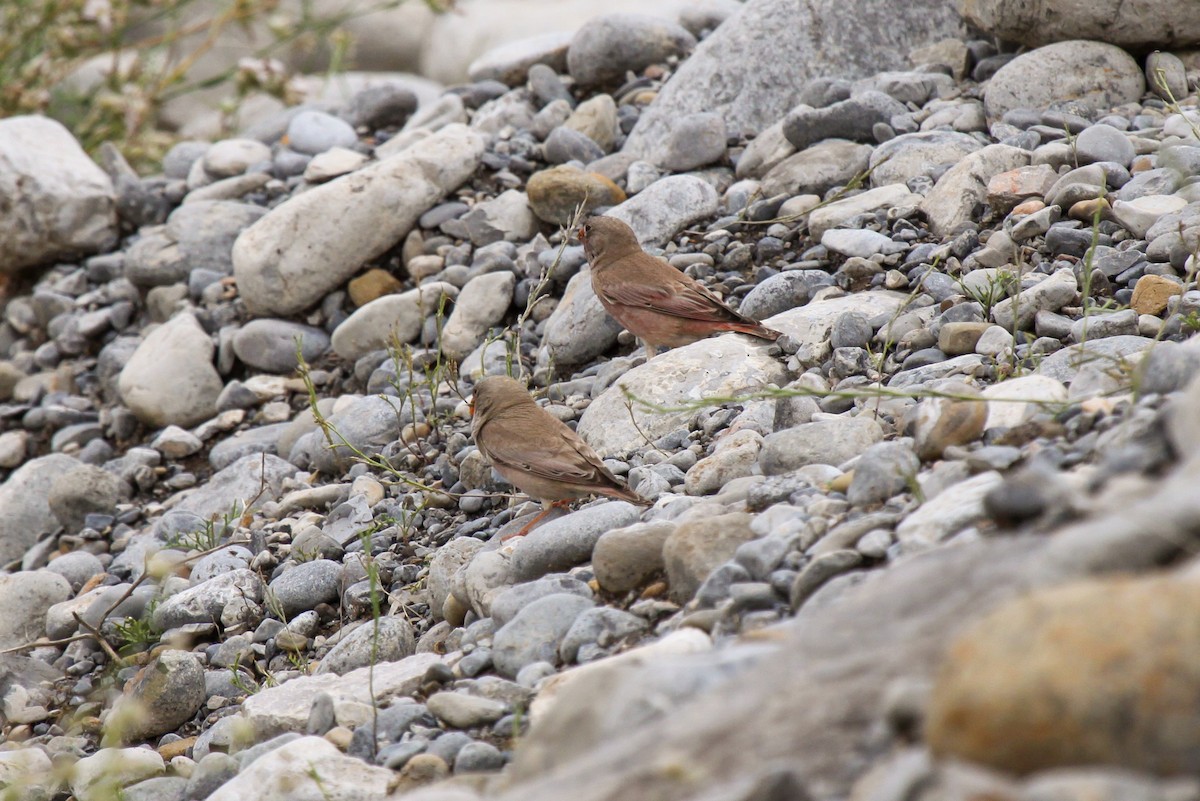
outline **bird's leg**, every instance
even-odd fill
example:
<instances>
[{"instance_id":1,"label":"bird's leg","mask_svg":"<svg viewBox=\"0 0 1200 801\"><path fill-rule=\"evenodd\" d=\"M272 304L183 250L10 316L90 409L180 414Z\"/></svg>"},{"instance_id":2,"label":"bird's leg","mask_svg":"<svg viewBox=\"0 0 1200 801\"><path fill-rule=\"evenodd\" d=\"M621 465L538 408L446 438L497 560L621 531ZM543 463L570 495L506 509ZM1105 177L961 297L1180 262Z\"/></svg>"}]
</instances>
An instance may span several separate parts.
<instances>
[{"instance_id":1,"label":"bird's leg","mask_svg":"<svg viewBox=\"0 0 1200 801\"><path fill-rule=\"evenodd\" d=\"M543 504L543 510L538 514L518 532L508 534L500 538L502 543L510 539L527 535L534 527L538 523L548 515L552 510L569 505L570 500L560 500L547 504Z\"/></svg>"},{"instance_id":2,"label":"bird's leg","mask_svg":"<svg viewBox=\"0 0 1200 801\"><path fill-rule=\"evenodd\" d=\"M645 356L647 362L654 358L657 353L657 347L651 344L647 340L642 340L644 348Z\"/></svg>"}]
</instances>

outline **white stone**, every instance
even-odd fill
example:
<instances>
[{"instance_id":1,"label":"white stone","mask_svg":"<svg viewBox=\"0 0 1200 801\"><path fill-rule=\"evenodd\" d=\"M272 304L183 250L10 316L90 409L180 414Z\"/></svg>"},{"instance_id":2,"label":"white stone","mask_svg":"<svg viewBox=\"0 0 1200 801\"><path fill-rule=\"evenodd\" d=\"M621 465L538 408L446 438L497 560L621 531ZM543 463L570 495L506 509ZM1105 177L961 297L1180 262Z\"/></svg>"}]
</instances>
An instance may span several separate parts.
<instances>
[{"instance_id":1,"label":"white stone","mask_svg":"<svg viewBox=\"0 0 1200 801\"><path fill-rule=\"evenodd\" d=\"M0 197L6 198L4 214L0 214L0 273L11 272L72 254L106 251L116 244L118 237L115 197L111 179L86 154L69 131L56 120L40 116L15 116L0 121Z\"/></svg>"},{"instance_id":2,"label":"white stone","mask_svg":"<svg viewBox=\"0 0 1200 801\"><path fill-rule=\"evenodd\" d=\"M896 529L897 540L905 545L926 546L934 544L949 537L986 516L983 504L984 497L994 488L1003 482L1003 478L998 472L988 471L951 486L910 514Z\"/></svg>"},{"instance_id":3,"label":"white stone","mask_svg":"<svg viewBox=\"0 0 1200 801\"><path fill-rule=\"evenodd\" d=\"M1057 412L1068 400L1067 388L1062 382L1046 376L1032 374L1009 379L985 388L982 394L988 402L988 414L984 429L1001 428L1012 428L1021 424L1040 411L1050 413Z\"/></svg>"},{"instance_id":4,"label":"white stone","mask_svg":"<svg viewBox=\"0 0 1200 801\"><path fill-rule=\"evenodd\" d=\"M156 427L170 425L191 426L216 414L215 402L223 387L223 382L212 361L215 348L211 339L191 314L185 313L176 316L153 331L143 340L121 372L117 383L121 399L143 423Z\"/></svg>"},{"instance_id":5,"label":"white stone","mask_svg":"<svg viewBox=\"0 0 1200 801\"><path fill-rule=\"evenodd\" d=\"M631 370L594 400L579 420L578 431L603 457L622 454L646 447L648 443L683 425L711 399L748 394L787 380L781 361L767 354L770 344L740 334L726 334L670 350ZM895 292L872 292L815 302L771 317L763 323L802 342L826 347L831 327L840 315L854 310L870 318L897 310L907 297ZM649 406L627 401L623 388Z\"/></svg>"},{"instance_id":6,"label":"white stone","mask_svg":"<svg viewBox=\"0 0 1200 801\"><path fill-rule=\"evenodd\" d=\"M451 124L396 155L295 196L269 212L240 235L233 248L234 273L248 310L255 316L287 316L308 308L370 261L401 242L422 214L475 173L485 148L484 136L461 125Z\"/></svg>"},{"instance_id":7,"label":"white stone","mask_svg":"<svg viewBox=\"0 0 1200 801\"><path fill-rule=\"evenodd\" d=\"M309 718L314 698L323 691L333 698L336 719L339 725L353 727L370 721L372 705L370 674L373 670L374 700L381 705L396 697L410 695L418 689L428 668L442 661L440 656L424 652L395 662L378 663L373 667L363 667L340 676L329 673L295 678L278 686L265 689L247 698L242 707L242 714L251 724L258 737L267 738L287 731L303 731Z\"/></svg>"},{"instance_id":8,"label":"white stone","mask_svg":"<svg viewBox=\"0 0 1200 801\"><path fill-rule=\"evenodd\" d=\"M446 282L433 282L400 294L384 295L359 308L335 329L331 341L334 351L343 359L353 361L372 351L386 348L394 342L409 343L416 339L426 318L436 314L443 295L452 299L458 295L458 288Z\"/></svg>"},{"instance_id":9,"label":"white stone","mask_svg":"<svg viewBox=\"0 0 1200 801\"><path fill-rule=\"evenodd\" d=\"M290 742L261 756L207 797L211 801L275 801L286 798L290 801L383 801L388 795L396 774L388 769L367 764L363 760L342 754L332 743L322 737L308 736Z\"/></svg>"},{"instance_id":10,"label":"white stone","mask_svg":"<svg viewBox=\"0 0 1200 801\"><path fill-rule=\"evenodd\" d=\"M809 230L812 237L818 240L827 231L854 217L871 212L897 207L915 207L922 201L921 196L913 193L903 184L891 184L872 189L844 199L835 201L812 211L809 217Z\"/></svg>"},{"instance_id":11,"label":"white stone","mask_svg":"<svg viewBox=\"0 0 1200 801\"><path fill-rule=\"evenodd\" d=\"M1137 238L1144 239L1148 230L1163 216L1181 209L1188 205L1187 200L1181 197L1164 195L1148 195L1128 201L1117 200L1113 203L1111 212L1113 219Z\"/></svg>"},{"instance_id":12,"label":"white stone","mask_svg":"<svg viewBox=\"0 0 1200 801\"><path fill-rule=\"evenodd\" d=\"M118 791L128 785L163 774L165 767L162 757L151 748L106 748L76 762L70 769L70 787L78 801L108 801L118 796Z\"/></svg>"},{"instance_id":13,"label":"white stone","mask_svg":"<svg viewBox=\"0 0 1200 801\"><path fill-rule=\"evenodd\" d=\"M456 361L461 361L483 341L484 336L491 327L501 322L511 303L516 284L516 276L510 272L494 272L480 275L469 281L458 296L451 314L442 330L441 344L444 354Z\"/></svg>"}]
</instances>

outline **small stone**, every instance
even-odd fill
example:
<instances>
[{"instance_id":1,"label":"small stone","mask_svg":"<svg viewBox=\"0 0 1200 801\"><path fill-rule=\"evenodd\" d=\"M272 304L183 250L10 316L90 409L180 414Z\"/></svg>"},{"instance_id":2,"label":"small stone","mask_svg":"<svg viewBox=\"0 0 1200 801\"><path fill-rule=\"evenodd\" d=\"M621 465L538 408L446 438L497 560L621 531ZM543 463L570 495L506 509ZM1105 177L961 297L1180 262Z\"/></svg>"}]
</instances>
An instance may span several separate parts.
<instances>
[{"instance_id":1,"label":"small stone","mask_svg":"<svg viewBox=\"0 0 1200 801\"><path fill-rule=\"evenodd\" d=\"M597 540L592 556L592 566L599 584L607 592L619 594L644 586L652 576L663 570L663 545L675 528L674 524L662 521L640 523L606 532Z\"/></svg>"},{"instance_id":2,"label":"small stone","mask_svg":"<svg viewBox=\"0 0 1200 801\"><path fill-rule=\"evenodd\" d=\"M356 307L361 307L382 296L400 292L403 287L403 283L390 272L381 268L372 268L363 274L354 278L348 284L348 294Z\"/></svg>"},{"instance_id":3,"label":"small stone","mask_svg":"<svg viewBox=\"0 0 1200 801\"><path fill-rule=\"evenodd\" d=\"M731 558L739 545L756 537L749 525L750 515L743 513L732 513L684 523L669 535L663 545L663 557L672 599L681 603L691 599L707 576L721 564Z\"/></svg>"},{"instance_id":4,"label":"small stone","mask_svg":"<svg viewBox=\"0 0 1200 801\"><path fill-rule=\"evenodd\" d=\"M189 720L201 709L206 697L204 672L196 657L184 651L166 651L140 671L113 709L108 724L109 728L125 742L132 743L171 732Z\"/></svg>"},{"instance_id":5,"label":"small stone","mask_svg":"<svg viewBox=\"0 0 1200 801\"><path fill-rule=\"evenodd\" d=\"M565 225L573 219L577 207L582 204L584 213L603 206L613 206L625 200L625 193L610 180L596 173L589 173L568 165L561 165L534 174L528 180L526 190L530 206L539 219L552 224Z\"/></svg>"},{"instance_id":6,"label":"small stone","mask_svg":"<svg viewBox=\"0 0 1200 801\"><path fill-rule=\"evenodd\" d=\"M287 129L288 145L297 152L315 155L323 153L336 147L347 148L357 143L357 136L351 126L343 120L321 111L303 110L292 117Z\"/></svg>"},{"instance_id":7,"label":"small stone","mask_svg":"<svg viewBox=\"0 0 1200 801\"><path fill-rule=\"evenodd\" d=\"M507 705L502 702L461 692L439 692L429 697L426 702L429 711L442 721L455 728L468 729L488 724L500 719L507 712Z\"/></svg>"}]
</instances>

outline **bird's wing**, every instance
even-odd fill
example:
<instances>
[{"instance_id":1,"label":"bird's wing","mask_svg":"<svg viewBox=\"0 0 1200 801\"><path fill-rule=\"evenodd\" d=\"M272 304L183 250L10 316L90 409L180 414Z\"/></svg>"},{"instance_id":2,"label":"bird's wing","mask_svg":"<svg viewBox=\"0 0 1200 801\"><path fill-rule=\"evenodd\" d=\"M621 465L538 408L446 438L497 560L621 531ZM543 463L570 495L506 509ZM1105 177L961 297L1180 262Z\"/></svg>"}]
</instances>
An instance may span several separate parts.
<instances>
[{"instance_id":1,"label":"bird's wing","mask_svg":"<svg viewBox=\"0 0 1200 801\"><path fill-rule=\"evenodd\" d=\"M675 280L654 285L624 281L605 287L597 293L601 299L613 304L643 308L678 317L707 322L729 322L744 319L730 309L715 295L695 282Z\"/></svg>"},{"instance_id":2,"label":"bird's wing","mask_svg":"<svg viewBox=\"0 0 1200 801\"><path fill-rule=\"evenodd\" d=\"M619 483L593 450L568 427L547 414L548 420L527 420L511 417L488 421L476 436L476 444L493 463L510 467L532 475L581 486L613 486ZM543 428L552 424L554 436L530 437L531 424Z\"/></svg>"}]
</instances>

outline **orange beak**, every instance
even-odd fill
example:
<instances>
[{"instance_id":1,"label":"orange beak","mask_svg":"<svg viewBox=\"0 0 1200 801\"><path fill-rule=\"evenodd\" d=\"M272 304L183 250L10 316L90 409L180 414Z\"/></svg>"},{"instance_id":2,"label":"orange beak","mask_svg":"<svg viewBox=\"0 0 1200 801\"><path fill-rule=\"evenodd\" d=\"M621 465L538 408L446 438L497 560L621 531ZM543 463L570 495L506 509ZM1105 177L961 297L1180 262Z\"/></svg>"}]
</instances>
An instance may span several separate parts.
<instances>
[{"instance_id":1,"label":"orange beak","mask_svg":"<svg viewBox=\"0 0 1200 801\"><path fill-rule=\"evenodd\" d=\"M469 412L471 417L474 417L475 413L475 401L473 397L469 404Z\"/></svg>"},{"instance_id":2,"label":"orange beak","mask_svg":"<svg viewBox=\"0 0 1200 801\"><path fill-rule=\"evenodd\" d=\"M586 243L586 237L585 232L583 226L581 226L577 229L576 234L578 239L581 244Z\"/></svg>"}]
</instances>

